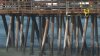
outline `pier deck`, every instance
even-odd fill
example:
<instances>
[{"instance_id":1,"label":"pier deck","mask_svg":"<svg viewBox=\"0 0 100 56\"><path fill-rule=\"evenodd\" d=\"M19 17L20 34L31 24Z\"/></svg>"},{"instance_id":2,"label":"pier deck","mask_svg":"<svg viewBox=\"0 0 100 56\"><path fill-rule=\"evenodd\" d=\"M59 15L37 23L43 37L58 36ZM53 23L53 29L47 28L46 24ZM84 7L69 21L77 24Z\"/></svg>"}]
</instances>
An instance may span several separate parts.
<instances>
[{"instance_id":1,"label":"pier deck","mask_svg":"<svg viewBox=\"0 0 100 56\"><path fill-rule=\"evenodd\" d=\"M19 2L15 1L2 1L4 2L0 3L0 14L15 14L19 13L20 15L20 13L27 14L67 14L65 13L74 14L84 14L84 9L88 8L89 9L89 13L92 14L99 14L100 10L100 6L99 1L95 1L96 2L94 3L93 3L94 1L92 1L87 3L92 3L92 4L83 4L83 6L82 8L81 4L82 6L81 1L75 1L77 2L73 1L75 2L67 1L29 1L25 2L24 0L24 2L20 1Z\"/></svg>"}]
</instances>

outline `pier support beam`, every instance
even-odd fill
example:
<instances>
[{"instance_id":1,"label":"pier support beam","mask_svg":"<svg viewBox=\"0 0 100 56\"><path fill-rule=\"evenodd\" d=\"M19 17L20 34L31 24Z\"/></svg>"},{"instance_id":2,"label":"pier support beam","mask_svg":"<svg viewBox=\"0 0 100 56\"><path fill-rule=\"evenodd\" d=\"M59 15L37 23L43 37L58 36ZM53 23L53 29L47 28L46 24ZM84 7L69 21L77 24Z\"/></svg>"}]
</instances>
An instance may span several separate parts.
<instances>
[{"instance_id":1,"label":"pier support beam","mask_svg":"<svg viewBox=\"0 0 100 56\"><path fill-rule=\"evenodd\" d=\"M20 22L20 47L22 51L22 47L24 46L24 34L23 30L24 24L24 16L22 14Z\"/></svg>"},{"instance_id":2,"label":"pier support beam","mask_svg":"<svg viewBox=\"0 0 100 56\"><path fill-rule=\"evenodd\" d=\"M81 19L81 17L78 21L81 33L81 37L83 34L83 29Z\"/></svg>"},{"instance_id":3,"label":"pier support beam","mask_svg":"<svg viewBox=\"0 0 100 56\"><path fill-rule=\"evenodd\" d=\"M42 43L40 56L43 56L45 43L46 43L47 36L49 24L49 19L50 21L49 17L47 20L46 18L46 22L44 31Z\"/></svg>"},{"instance_id":4,"label":"pier support beam","mask_svg":"<svg viewBox=\"0 0 100 56\"><path fill-rule=\"evenodd\" d=\"M8 29L7 41L6 44L7 51L8 51L8 47L12 44L10 43L13 43L13 39L11 33L12 35L12 27L13 19L11 15L10 17L10 21ZM7 28L7 25L6 26Z\"/></svg>"},{"instance_id":5,"label":"pier support beam","mask_svg":"<svg viewBox=\"0 0 100 56\"><path fill-rule=\"evenodd\" d=\"M70 53L71 51L70 56L72 54L73 44L73 38L74 26L75 20L74 22L75 18L75 15L72 15L71 18L71 26L70 37L70 41L68 42L68 46ZM75 37L76 37L76 36L75 35Z\"/></svg>"},{"instance_id":6,"label":"pier support beam","mask_svg":"<svg viewBox=\"0 0 100 56\"><path fill-rule=\"evenodd\" d=\"M57 29L57 39L58 39L59 27L59 16L57 14L56 19L56 23L57 27L56 25Z\"/></svg>"},{"instance_id":7,"label":"pier support beam","mask_svg":"<svg viewBox=\"0 0 100 56\"><path fill-rule=\"evenodd\" d=\"M91 24L92 22L91 27L91 56L94 56L94 15L91 15Z\"/></svg>"},{"instance_id":8,"label":"pier support beam","mask_svg":"<svg viewBox=\"0 0 100 56\"><path fill-rule=\"evenodd\" d=\"M70 36L69 35L69 19L67 15L66 17L66 23L65 30L64 41L64 45L63 52L63 56L66 56L66 52L67 44L67 38L68 40Z\"/></svg>"},{"instance_id":9,"label":"pier support beam","mask_svg":"<svg viewBox=\"0 0 100 56\"><path fill-rule=\"evenodd\" d=\"M11 33L11 37L12 43L12 47L14 47L15 43L15 15L12 15L12 22L11 26L12 24L11 30L12 28Z\"/></svg>"},{"instance_id":10,"label":"pier support beam","mask_svg":"<svg viewBox=\"0 0 100 56\"><path fill-rule=\"evenodd\" d=\"M54 14L51 18L51 31L50 44L50 56L53 56L53 47L54 35Z\"/></svg>"},{"instance_id":11,"label":"pier support beam","mask_svg":"<svg viewBox=\"0 0 100 56\"><path fill-rule=\"evenodd\" d=\"M7 21L5 15L1 15L2 17L3 22L6 34L7 36L8 34L8 28Z\"/></svg>"},{"instance_id":12,"label":"pier support beam","mask_svg":"<svg viewBox=\"0 0 100 56\"><path fill-rule=\"evenodd\" d=\"M24 49L23 50L25 54L26 48L27 40L29 27L30 21L30 16L28 16L26 27L26 30L24 38L25 37L24 45Z\"/></svg>"},{"instance_id":13,"label":"pier support beam","mask_svg":"<svg viewBox=\"0 0 100 56\"><path fill-rule=\"evenodd\" d=\"M33 54L34 48L33 49L34 45L34 30L36 26L34 25L36 25L35 22L35 16L32 16L32 25L31 32L30 45L30 54Z\"/></svg>"},{"instance_id":14,"label":"pier support beam","mask_svg":"<svg viewBox=\"0 0 100 56\"><path fill-rule=\"evenodd\" d=\"M18 14L16 17L16 26L15 33L16 31L15 38L15 45L17 51L18 49L18 42L19 32L19 28L20 18Z\"/></svg>"},{"instance_id":15,"label":"pier support beam","mask_svg":"<svg viewBox=\"0 0 100 56\"><path fill-rule=\"evenodd\" d=\"M84 25L82 38L82 45L80 53L81 52L82 53L84 49L87 49L86 40L86 33L88 24L88 20L89 16L86 16Z\"/></svg>"},{"instance_id":16,"label":"pier support beam","mask_svg":"<svg viewBox=\"0 0 100 56\"><path fill-rule=\"evenodd\" d=\"M98 31L98 26L97 15L94 15L94 23L95 29L95 33L96 45L96 56L99 56L99 44Z\"/></svg>"},{"instance_id":17,"label":"pier support beam","mask_svg":"<svg viewBox=\"0 0 100 56\"><path fill-rule=\"evenodd\" d=\"M40 49L42 45L42 16L39 16L39 37Z\"/></svg>"},{"instance_id":18,"label":"pier support beam","mask_svg":"<svg viewBox=\"0 0 100 56\"><path fill-rule=\"evenodd\" d=\"M75 42L76 46L75 44L76 52L75 51L76 55L77 56L78 56L79 46L79 24L80 16L78 14L76 21L76 35Z\"/></svg>"},{"instance_id":19,"label":"pier support beam","mask_svg":"<svg viewBox=\"0 0 100 56\"><path fill-rule=\"evenodd\" d=\"M59 21L59 27L58 40L58 56L60 56L61 52L61 43L62 31L62 15L59 15L59 19L58 17Z\"/></svg>"},{"instance_id":20,"label":"pier support beam","mask_svg":"<svg viewBox=\"0 0 100 56\"><path fill-rule=\"evenodd\" d=\"M38 27L36 20L37 19L34 20L35 24L35 29L38 41L39 43L39 33L40 35Z\"/></svg>"}]
</instances>

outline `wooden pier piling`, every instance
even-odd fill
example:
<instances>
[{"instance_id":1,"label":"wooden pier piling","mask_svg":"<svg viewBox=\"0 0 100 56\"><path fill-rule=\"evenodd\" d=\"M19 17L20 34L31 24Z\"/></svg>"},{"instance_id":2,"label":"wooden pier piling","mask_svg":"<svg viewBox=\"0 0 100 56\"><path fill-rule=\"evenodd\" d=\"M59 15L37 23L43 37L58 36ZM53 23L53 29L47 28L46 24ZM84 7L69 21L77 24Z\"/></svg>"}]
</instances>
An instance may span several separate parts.
<instances>
[{"instance_id":1,"label":"wooden pier piling","mask_svg":"<svg viewBox=\"0 0 100 56\"><path fill-rule=\"evenodd\" d=\"M64 45L63 52L63 56L66 56L67 44L67 42L68 44L67 39L69 39L69 34L68 36L69 30L69 20L67 15L66 17L66 23L65 30L64 41Z\"/></svg>"},{"instance_id":2,"label":"wooden pier piling","mask_svg":"<svg viewBox=\"0 0 100 56\"><path fill-rule=\"evenodd\" d=\"M18 42L19 32L19 28L20 18L18 14L16 17L16 28L15 33L16 31L15 38L15 47L17 51L18 49Z\"/></svg>"},{"instance_id":3,"label":"wooden pier piling","mask_svg":"<svg viewBox=\"0 0 100 56\"><path fill-rule=\"evenodd\" d=\"M43 56L45 44L46 43L47 33L49 25L49 22L50 18L48 18L50 17L46 18L46 22L44 32L42 42L41 51L40 56Z\"/></svg>"},{"instance_id":4,"label":"wooden pier piling","mask_svg":"<svg viewBox=\"0 0 100 56\"><path fill-rule=\"evenodd\" d=\"M94 15L91 15L91 24L92 22L91 27L91 56L94 56Z\"/></svg>"},{"instance_id":5,"label":"wooden pier piling","mask_svg":"<svg viewBox=\"0 0 100 56\"><path fill-rule=\"evenodd\" d=\"M6 34L7 36L8 34L8 27L6 17L5 15L1 15L2 17L3 22Z\"/></svg>"},{"instance_id":6,"label":"wooden pier piling","mask_svg":"<svg viewBox=\"0 0 100 56\"><path fill-rule=\"evenodd\" d=\"M62 15L59 15L59 19L58 17L59 21L59 27L58 40L58 56L62 55L61 54L61 45L62 33Z\"/></svg>"},{"instance_id":7,"label":"wooden pier piling","mask_svg":"<svg viewBox=\"0 0 100 56\"><path fill-rule=\"evenodd\" d=\"M95 33L96 45L96 55L99 56L99 44L98 31L98 26L97 15L94 15L94 24L95 28L94 31L95 29Z\"/></svg>"},{"instance_id":8,"label":"wooden pier piling","mask_svg":"<svg viewBox=\"0 0 100 56\"><path fill-rule=\"evenodd\" d=\"M81 33L81 37L83 34L83 28L81 18L80 16L79 22L78 20L80 29Z\"/></svg>"},{"instance_id":9,"label":"wooden pier piling","mask_svg":"<svg viewBox=\"0 0 100 56\"><path fill-rule=\"evenodd\" d=\"M40 43L39 41L40 45L40 49L41 49L42 43L42 16L39 16L39 39Z\"/></svg>"},{"instance_id":10,"label":"wooden pier piling","mask_svg":"<svg viewBox=\"0 0 100 56\"><path fill-rule=\"evenodd\" d=\"M35 21L35 16L32 16L32 25L31 32L30 45L30 54L33 54L34 48L33 49L34 45L34 33L35 29L34 31L35 27L35 24L36 26Z\"/></svg>"},{"instance_id":11,"label":"wooden pier piling","mask_svg":"<svg viewBox=\"0 0 100 56\"><path fill-rule=\"evenodd\" d=\"M8 30L8 34L7 37L6 46L7 52L8 50L9 45L10 47L11 41L11 33L12 21L13 18L11 16L10 19Z\"/></svg>"},{"instance_id":12,"label":"wooden pier piling","mask_svg":"<svg viewBox=\"0 0 100 56\"><path fill-rule=\"evenodd\" d=\"M12 19L11 28L11 42L12 42L11 46L14 47L15 43L14 40L15 42L15 15L12 15Z\"/></svg>"},{"instance_id":13,"label":"wooden pier piling","mask_svg":"<svg viewBox=\"0 0 100 56\"><path fill-rule=\"evenodd\" d=\"M85 16L86 18L85 19L83 31L82 40L82 45L80 53L81 52L82 53L84 49L87 49L86 40L86 33L87 29L88 21L89 16Z\"/></svg>"},{"instance_id":14,"label":"wooden pier piling","mask_svg":"<svg viewBox=\"0 0 100 56\"><path fill-rule=\"evenodd\" d=\"M50 56L53 56L53 48L54 36L54 16L52 16L51 19L51 31L50 44Z\"/></svg>"},{"instance_id":15,"label":"wooden pier piling","mask_svg":"<svg viewBox=\"0 0 100 56\"><path fill-rule=\"evenodd\" d=\"M70 38L70 42L68 42L68 46L71 53L70 52L70 56L72 54L73 46L74 45L73 42L74 38L73 40L74 35L73 37L74 27L74 25L75 15L72 15L71 18L71 25Z\"/></svg>"},{"instance_id":16,"label":"wooden pier piling","mask_svg":"<svg viewBox=\"0 0 100 56\"><path fill-rule=\"evenodd\" d=\"M78 54L79 52L79 29L80 31L79 24L80 17L81 16L77 15L76 22L76 32L75 45L75 49L76 53L75 51L76 56L80 55Z\"/></svg>"},{"instance_id":17,"label":"wooden pier piling","mask_svg":"<svg viewBox=\"0 0 100 56\"><path fill-rule=\"evenodd\" d=\"M28 16L26 27L25 37L24 35L25 39L24 44L24 48L23 51L25 54L26 48L27 40L29 27L30 23L30 16Z\"/></svg>"},{"instance_id":18,"label":"wooden pier piling","mask_svg":"<svg viewBox=\"0 0 100 56\"><path fill-rule=\"evenodd\" d=\"M22 51L22 48L24 45L23 46L24 42L24 36L23 38L24 31L23 33L24 25L24 15L21 16L21 20L20 23L21 21L20 28L20 47Z\"/></svg>"}]
</instances>

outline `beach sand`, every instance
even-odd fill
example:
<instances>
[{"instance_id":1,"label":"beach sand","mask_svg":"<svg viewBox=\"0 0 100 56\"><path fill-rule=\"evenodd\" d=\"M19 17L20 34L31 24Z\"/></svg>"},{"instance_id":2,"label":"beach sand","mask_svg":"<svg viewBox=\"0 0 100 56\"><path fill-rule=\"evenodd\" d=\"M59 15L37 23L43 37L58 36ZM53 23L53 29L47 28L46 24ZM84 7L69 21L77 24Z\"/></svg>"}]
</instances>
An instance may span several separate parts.
<instances>
[{"instance_id":1,"label":"beach sand","mask_svg":"<svg viewBox=\"0 0 100 56\"><path fill-rule=\"evenodd\" d=\"M20 49L16 50L15 48L9 48L8 51L4 48L0 48L0 56L39 56L40 55L39 52L40 54L40 49L38 48L34 48L34 54L32 55L30 55L30 50L31 49L27 48L25 53L23 53ZM66 52L66 56L87 56L91 56L90 51L85 52L85 54L83 54L79 55L79 52L73 51L71 55L70 51L67 50ZM56 50L54 50L53 55L54 56L59 56L57 55L62 56L64 55L62 55L63 51L62 50L60 54L56 52L58 51ZM44 51L46 53L42 56L50 56L50 51L47 49ZM96 56L98 55L93 55ZM77 55L76 54L77 52Z\"/></svg>"}]
</instances>

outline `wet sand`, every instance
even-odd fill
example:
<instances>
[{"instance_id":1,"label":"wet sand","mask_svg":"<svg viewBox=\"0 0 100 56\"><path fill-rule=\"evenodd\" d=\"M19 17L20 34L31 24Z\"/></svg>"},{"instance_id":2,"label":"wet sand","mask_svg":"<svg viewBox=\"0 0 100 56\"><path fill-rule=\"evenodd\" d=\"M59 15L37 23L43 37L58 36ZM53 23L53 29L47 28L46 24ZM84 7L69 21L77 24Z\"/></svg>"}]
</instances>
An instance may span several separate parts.
<instances>
[{"instance_id":1,"label":"wet sand","mask_svg":"<svg viewBox=\"0 0 100 56\"><path fill-rule=\"evenodd\" d=\"M38 48L34 48L34 54L32 55L30 55L30 50L31 49L27 48L25 53L23 53L19 48L18 51L14 48L9 48L8 52L5 48L0 48L0 56L39 56L40 54L40 49ZM78 52L74 50L73 49L72 53L70 53L72 52L67 50L66 52L66 56L91 56L93 55L91 55L89 50L84 52L84 53L80 55L80 52ZM63 56L63 51L60 52L62 53L57 53L57 50L54 50L53 52L53 56L59 56L57 55L62 56ZM50 52L49 49L45 49L44 53L45 52L46 53L42 56L50 56ZM98 56L99 55L95 55L93 56ZM95 53L95 52L94 51L94 53Z\"/></svg>"}]
</instances>

